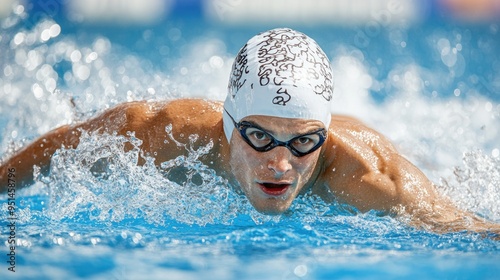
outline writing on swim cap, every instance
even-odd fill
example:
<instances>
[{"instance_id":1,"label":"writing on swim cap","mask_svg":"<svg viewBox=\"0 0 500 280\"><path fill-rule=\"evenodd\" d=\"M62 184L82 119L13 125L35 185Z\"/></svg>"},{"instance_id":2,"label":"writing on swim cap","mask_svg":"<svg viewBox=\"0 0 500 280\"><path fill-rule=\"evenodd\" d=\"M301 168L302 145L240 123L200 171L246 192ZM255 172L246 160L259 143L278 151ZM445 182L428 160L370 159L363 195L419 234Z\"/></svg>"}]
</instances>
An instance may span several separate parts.
<instances>
[{"instance_id":1,"label":"writing on swim cap","mask_svg":"<svg viewBox=\"0 0 500 280\"><path fill-rule=\"evenodd\" d=\"M253 37L242 47L235 59L231 71L228 88L228 93L224 103L223 123L226 136L230 141L234 125L228 114L232 116L237 123L246 116L255 115L261 115L288 118L293 118L319 120L328 128L331 120L330 103L333 93L333 76L328 58L315 41L304 34L294 30L285 28L280 28L264 32Z\"/></svg>"}]
</instances>

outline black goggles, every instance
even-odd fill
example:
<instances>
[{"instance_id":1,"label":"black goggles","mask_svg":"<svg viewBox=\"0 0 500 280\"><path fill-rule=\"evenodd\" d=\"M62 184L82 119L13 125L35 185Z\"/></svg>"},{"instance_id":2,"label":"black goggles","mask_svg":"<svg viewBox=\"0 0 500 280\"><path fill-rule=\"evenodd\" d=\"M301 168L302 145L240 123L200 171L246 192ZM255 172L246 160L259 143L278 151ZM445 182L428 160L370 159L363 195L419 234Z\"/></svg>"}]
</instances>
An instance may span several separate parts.
<instances>
[{"instance_id":1,"label":"black goggles","mask_svg":"<svg viewBox=\"0 0 500 280\"><path fill-rule=\"evenodd\" d=\"M323 128L313 132L297 136L285 142L277 140L269 133L257 125L244 121L237 123L227 111L226 112L233 122L235 127L240 133L245 142L255 150L261 152L266 152L278 146L283 146L289 149L292 154L297 157L301 157L311 153L320 148L325 141L327 136L327 131Z\"/></svg>"}]
</instances>

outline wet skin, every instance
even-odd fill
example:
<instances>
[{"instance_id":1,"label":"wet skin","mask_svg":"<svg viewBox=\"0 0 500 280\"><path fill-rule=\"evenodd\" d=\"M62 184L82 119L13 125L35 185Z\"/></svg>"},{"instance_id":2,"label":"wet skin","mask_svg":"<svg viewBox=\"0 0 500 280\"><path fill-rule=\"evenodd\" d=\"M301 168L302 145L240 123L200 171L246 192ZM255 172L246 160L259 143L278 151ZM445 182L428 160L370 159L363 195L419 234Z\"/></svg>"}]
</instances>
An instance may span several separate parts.
<instances>
[{"instance_id":1,"label":"wet skin","mask_svg":"<svg viewBox=\"0 0 500 280\"><path fill-rule=\"evenodd\" d=\"M15 167L19 186L33 184L33 165L39 166L43 172L48 173L51 155L63 145L67 147L77 147L81 130L126 135L129 131L144 142L141 147L145 154L155 158L155 163L159 164L186 153L185 149L177 145L170 137L173 136L178 142L189 143L189 135L196 134L200 137L194 144L200 147L212 142L214 148L200 159L220 175L226 178L237 191L242 191L257 210L267 214L280 214L287 210L294 199L303 192L309 190L327 201L337 200L351 205L363 212L373 209L402 218L413 226L439 232L458 231L462 230L500 233L500 225L489 222L454 206L449 200L438 193L433 185L421 171L401 156L386 138L352 118L341 116L332 116L327 138L321 148L303 157L295 157L286 147L280 146L266 152L257 152L246 143L238 132L234 130L229 144L223 131L221 103L197 99L182 99L168 102L134 102L121 104L85 122L61 127L50 131L2 162L0 169L0 182L4 182L9 168ZM322 127L322 123L317 121L258 116L249 116L243 119L257 124L278 140L286 141L298 135L310 132ZM165 131L166 125L172 125L172 132L170 136ZM0 184L0 192L6 192L5 186Z\"/></svg>"},{"instance_id":2,"label":"wet skin","mask_svg":"<svg viewBox=\"0 0 500 280\"><path fill-rule=\"evenodd\" d=\"M245 142L237 131L233 129L233 134L231 138L231 151L230 164L232 173L250 202L258 211L268 214L279 214L287 210L295 198L304 188L313 184L319 172L318 165L318 160L321 153L320 149L301 157L294 156L286 147L280 146L265 152L258 152ZM277 139L283 141L324 128L322 122L297 119L288 119L264 116L250 116L241 120L257 124Z\"/></svg>"}]
</instances>

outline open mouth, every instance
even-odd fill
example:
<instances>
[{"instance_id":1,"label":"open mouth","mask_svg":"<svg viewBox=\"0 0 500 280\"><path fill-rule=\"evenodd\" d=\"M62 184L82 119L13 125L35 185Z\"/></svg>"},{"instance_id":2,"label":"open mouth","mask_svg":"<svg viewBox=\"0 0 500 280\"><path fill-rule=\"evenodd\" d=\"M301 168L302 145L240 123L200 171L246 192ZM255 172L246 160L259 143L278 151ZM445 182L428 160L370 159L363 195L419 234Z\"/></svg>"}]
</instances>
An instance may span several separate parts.
<instances>
[{"instance_id":1,"label":"open mouth","mask_svg":"<svg viewBox=\"0 0 500 280\"><path fill-rule=\"evenodd\" d=\"M260 186L264 193L269 194L267 195L278 196L284 194L288 189L290 186L290 184L285 184L265 183L259 183Z\"/></svg>"}]
</instances>

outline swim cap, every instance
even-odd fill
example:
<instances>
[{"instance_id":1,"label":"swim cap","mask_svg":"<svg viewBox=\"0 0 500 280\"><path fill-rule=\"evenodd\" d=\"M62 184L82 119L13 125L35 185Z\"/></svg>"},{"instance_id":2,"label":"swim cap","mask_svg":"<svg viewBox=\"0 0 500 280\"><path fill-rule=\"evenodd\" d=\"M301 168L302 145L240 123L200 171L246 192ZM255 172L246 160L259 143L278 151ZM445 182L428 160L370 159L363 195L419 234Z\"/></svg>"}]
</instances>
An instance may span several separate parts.
<instances>
[{"instance_id":1,"label":"swim cap","mask_svg":"<svg viewBox=\"0 0 500 280\"><path fill-rule=\"evenodd\" d=\"M257 35L250 39L239 52L233 64L228 87L228 92L224 105L223 121L226 138L230 141L234 125L228 114L229 113L237 123L244 117L252 115L261 115L288 118L293 118L319 120L328 128L331 120L330 103L333 93L333 77L328 58L315 41L304 34L291 29L280 28L267 31Z\"/></svg>"}]
</instances>

